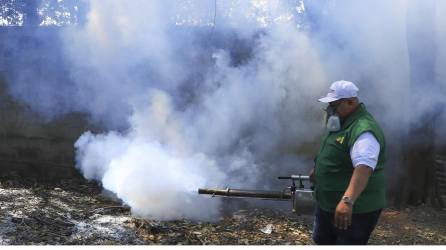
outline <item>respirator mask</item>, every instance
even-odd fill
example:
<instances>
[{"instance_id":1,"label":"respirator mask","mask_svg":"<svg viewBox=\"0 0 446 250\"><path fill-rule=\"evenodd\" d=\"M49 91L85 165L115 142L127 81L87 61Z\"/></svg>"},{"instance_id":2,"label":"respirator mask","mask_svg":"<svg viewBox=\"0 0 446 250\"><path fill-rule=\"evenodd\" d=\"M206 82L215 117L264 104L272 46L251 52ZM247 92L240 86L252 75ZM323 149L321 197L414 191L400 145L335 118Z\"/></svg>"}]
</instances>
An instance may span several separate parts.
<instances>
[{"instance_id":1,"label":"respirator mask","mask_svg":"<svg viewBox=\"0 0 446 250\"><path fill-rule=\"evenodd\" d=\"M341 128L341 124L340 117L336 114L336 110L339 105L339 104L335 106L330 106L330 105L325 109L326 113L326 120L325 118L326 123L326 127L327 131L332 132L336 132L340 130Z\"/></svg>"}]
</instances>

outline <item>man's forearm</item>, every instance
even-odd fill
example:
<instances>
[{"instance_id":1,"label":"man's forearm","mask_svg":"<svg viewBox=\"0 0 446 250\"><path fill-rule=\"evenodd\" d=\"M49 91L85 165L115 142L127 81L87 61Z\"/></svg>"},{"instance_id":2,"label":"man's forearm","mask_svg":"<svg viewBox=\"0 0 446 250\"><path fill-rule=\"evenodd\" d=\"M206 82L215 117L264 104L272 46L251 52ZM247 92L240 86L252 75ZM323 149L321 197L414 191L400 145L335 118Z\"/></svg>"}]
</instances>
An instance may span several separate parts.
<instances>
[{"instance_id":1,"label":"man's forearm","mask_svg":"<svg viewBox=\"0 0 446 250\"><path fill-rule=\"evenodd\" d=\"M369 167L365 165L359 165L359 166L355 168L348 187L344 195L349 197L355 201L366 187L370 176L373 172L372 168Z\"/></svg>"}]
</instances>

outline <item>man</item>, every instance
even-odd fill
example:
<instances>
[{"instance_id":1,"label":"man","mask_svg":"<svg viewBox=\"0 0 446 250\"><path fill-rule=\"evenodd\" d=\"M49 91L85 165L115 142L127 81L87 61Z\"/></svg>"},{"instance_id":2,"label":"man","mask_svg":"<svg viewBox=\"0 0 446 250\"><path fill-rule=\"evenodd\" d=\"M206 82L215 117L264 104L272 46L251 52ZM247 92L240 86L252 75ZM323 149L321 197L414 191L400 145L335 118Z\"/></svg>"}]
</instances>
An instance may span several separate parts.
<instances>
[{"instance_id":1,"label":"man","mask_svg":"<svg viewBox=\"0 0 446 250\"><path fill-rule=\"evenodd\" d=\"M385 205L385 192L383 166L385 159L385 141L383 132L373 117L366 109L365 104L359 103L357 95L359 89L351 82L342 80L332 83L329 93L318 101L328 104L326 111L328 116L326 125L327 131L324 136L318 153L315 159L315 167L310 173L310 179L315 185L315 194L317 203L313 233L313 239L316 244L331 245L337 244L346 245L355 245L366 244L378 220L382 209Z\"/></svg>"}]
</instances>

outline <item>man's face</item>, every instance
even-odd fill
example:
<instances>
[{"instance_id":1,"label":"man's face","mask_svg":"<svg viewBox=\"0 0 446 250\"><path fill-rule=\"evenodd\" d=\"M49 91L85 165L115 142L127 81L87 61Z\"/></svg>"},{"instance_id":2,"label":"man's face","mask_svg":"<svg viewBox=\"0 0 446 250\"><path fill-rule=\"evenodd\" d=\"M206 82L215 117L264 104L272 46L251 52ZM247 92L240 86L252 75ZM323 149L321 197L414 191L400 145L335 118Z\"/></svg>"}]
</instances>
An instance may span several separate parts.
<instances>
[{"instance_id":1,"label":"man's face","mask_svg":"<svg viewBox=\"0 0 446 250\"><path fill-rule=\"evenodd\" d=\"M332 102L330 102L329 105L331 108L335 109L335 113L337 113L341 119L346 117L351 111L351 108L346 99L342 99Z\"/></svg>"}]
</instances>

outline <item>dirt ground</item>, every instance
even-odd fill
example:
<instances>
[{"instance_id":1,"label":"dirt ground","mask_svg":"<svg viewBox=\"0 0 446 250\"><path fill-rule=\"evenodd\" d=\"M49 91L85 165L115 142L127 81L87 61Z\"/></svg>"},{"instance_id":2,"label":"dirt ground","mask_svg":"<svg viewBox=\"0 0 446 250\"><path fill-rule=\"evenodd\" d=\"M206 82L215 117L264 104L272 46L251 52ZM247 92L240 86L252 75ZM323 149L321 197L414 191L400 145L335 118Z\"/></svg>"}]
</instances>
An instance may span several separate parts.
<instances>
[{"instance_id":1,"label":"dirt ground","mask_svg":"<svg viewBox=\"0 0 446 250\"><path fill-rule=\"evenodd\" d=\"M104 193L98 185L81 180L72 180L62 181L58 184L43 184L18 182L9 180L2 180L0 184L0 245L179 245L312 245L311 234L313 217L309 215L297 215L286 209L256 208L240 209L225 213L215 222L201 222L185 220L167 221L159 221L137 218L131 215L130 209ZM446 209L440 210L425 206L407 208L402 210L386 209L381 217L369 243L376 245L446 245Z\"/></svg>"}]
</instances>

